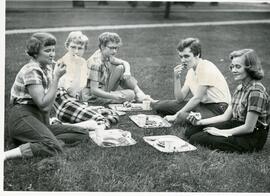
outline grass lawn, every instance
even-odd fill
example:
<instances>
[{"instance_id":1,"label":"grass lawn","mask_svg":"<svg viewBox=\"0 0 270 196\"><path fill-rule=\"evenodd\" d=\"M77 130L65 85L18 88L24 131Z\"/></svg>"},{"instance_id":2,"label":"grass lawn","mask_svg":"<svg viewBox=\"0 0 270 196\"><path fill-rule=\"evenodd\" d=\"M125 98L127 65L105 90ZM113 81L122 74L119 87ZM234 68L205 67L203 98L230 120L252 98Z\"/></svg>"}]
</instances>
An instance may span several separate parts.
<instances>
[{"instance_id":1,"label":"grass lawn","mask_svg":"<svg viewBox=\"0 0 270 196\"><path fill-rule=\"evenodd\" d=\"M137 144L129 147L109 148L100 148L91 141L85 142L73 148L65 148L65 153L58 157L51 158L51 162L40 163L40 158L12 160L4 162L4 191L116 191L183 192L270 192L270 141L268 140L262 152L245 154L227 153L213 151L199 146L197 151L182 153L166 154L159 152L144 142L142 137L148 135L155 135L170 134L183 137L182 127L176 126L166 129L145 129L139 128L124 115L116 127L130 131ZM137 78L142 89L157 99L173 98L173 90L172 69L179 62L175 49L179 40L186 37L199 37L203 47L203 58L210 60L216 64L225 76L232 92L236 87L228 68L229 61L228 56L231 51L242 48L254 48L262 60L266 76L263 81L269 93L270 56L269 35L270 25L253 25L171 28L120 30L116 31L122 38L124 44L118 53L120 57L130 62L133 75ZM25 41L31 34L6 35L5 94L5 123L8 115L8 104L10 89L17 72L27 61L27 57L24 53ZM85 34L89 37L90 47L85 55L86 59L97 47L97 36L103 31L86 31ZM69 32L54 33L58 40L57 51L57 59L65 53L64 42ZM8 137L7 129L5 129L5 150L13 147Z\"/></svg>"}]
</instances>

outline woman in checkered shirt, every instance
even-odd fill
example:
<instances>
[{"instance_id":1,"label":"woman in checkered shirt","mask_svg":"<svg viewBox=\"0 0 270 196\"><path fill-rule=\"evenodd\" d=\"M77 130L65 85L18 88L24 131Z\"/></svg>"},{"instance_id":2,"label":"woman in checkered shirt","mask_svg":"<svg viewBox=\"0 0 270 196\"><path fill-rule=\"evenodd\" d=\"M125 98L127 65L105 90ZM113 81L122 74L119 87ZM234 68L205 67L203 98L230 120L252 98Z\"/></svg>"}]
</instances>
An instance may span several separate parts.
<instances>
[{"instance_id":1,"label":"woman in checkered shirt","mask_svg":"<svg viewBox=\"0 0 270 196\"><path fill-rule=\"evenodd\" d=\"M87 71L88 73L87 63L83 56L88 44L88 40L87 36L80 31L71 31L66 40L65 45L67 53L57 61L62 62L66 65L66 74L59 80L58 89L53 107L54 107L57 119L55 120L59 120L63 123L76 123L76 126L87 124L91 127L95 128L97 124L104 128L109 128L112 123L117 123L119 118L117 114L113 111L102 106L89 106L86 101L90 90L89 88L86 88L87 82Z\"/></svg>"},{"instance_id":2,"label":"woman in checkered shirt","mask_svg":"<svg viewBox=\"0 0 270 196\"><path fill-rule=\"evenodd\" d=\"M50 125L49 120L49 115L54 102L59 80L66 73L66 65L62 63L55 64L54 69L52 68L54 63L56 39L54 36L48 33L36 33L31 36L27 43L27 54L32 58L29 62L21 68L16 77L11 90L11 109L9 113L8 125L10 136L19 147L5 152L5 159L20 157L43 156L51 156L63 152L63 143L73 145L89 138L87 129L66 125Z\"/></svg>"},{"instance_id":3,"label":"woman in checkered shirt","mask_svg":"<svg viewBox=\"0 0 270 196\"><path fill-rule=\"evenodd\" d=\"M241 50L235 51L230 54L231 61L230 69L235 80L240 83L234 92L232 102L224 114L214 117L200 120L196 120L194 116L189 115L187 119L195 126L189 131L192 133L189 139L190 143L206 146L212 149L218 149L224 151L232 152L236 151L241 153L246 152L251 152L261 150L266 142L269 129L270 111L269 95L260 80L263 78L264 74L260 61L258 57L253 49L243 49Z\"/></svg>"}]
</instances>

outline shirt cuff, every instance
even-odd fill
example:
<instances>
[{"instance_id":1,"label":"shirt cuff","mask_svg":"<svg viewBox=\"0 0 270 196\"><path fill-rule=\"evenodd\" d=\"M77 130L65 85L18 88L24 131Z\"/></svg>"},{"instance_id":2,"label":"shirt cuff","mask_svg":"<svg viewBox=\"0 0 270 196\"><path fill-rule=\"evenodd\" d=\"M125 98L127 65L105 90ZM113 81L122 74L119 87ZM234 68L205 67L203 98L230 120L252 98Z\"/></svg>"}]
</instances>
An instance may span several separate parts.
<instances>
[{"instance_id":1,"label":"shirt cuff","mask_svg":"<svg viewBox=\"0 0 270 196\"><path fill-rule=\"evenodd\" d=\"M23 157L33 157L33 153L31 149L30 143L28 143L20 145L20 149Z\"/></svg>"}]
</instances>

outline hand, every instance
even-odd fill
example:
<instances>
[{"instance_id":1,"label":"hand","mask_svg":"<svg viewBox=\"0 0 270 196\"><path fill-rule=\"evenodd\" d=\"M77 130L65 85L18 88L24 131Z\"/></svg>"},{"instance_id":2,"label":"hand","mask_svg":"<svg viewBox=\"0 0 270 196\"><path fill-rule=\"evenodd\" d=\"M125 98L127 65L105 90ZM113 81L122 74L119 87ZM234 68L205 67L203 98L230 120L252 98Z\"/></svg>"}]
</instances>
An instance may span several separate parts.
<instances>
[{"instance_id":1,"label":"hand","mask_svg":"<svg viewBox=\"0 0 270 196\"><path fill-rule=\"evenodd\" d=\"M54 68L54 76L58 79L60 79L66 72L66 65L62 62L58 63L57 63Z\"/></svg>"},{"instance_id":2,"label":"hand","mask_svg":"<svg viewBox=\"0 0 270 196\"><path fill-rule=\"evenodd\" d=\"M200 120L196 120L198 119L193 115L191 115L189 114L186 119L193 125L196 126L200 125Z\"/></svg>"},{"instance_id":3,"label":"hand","mask_svg":"<svg viewBox=\"0 0 270 196\"><path fill-rule=\"evenodd\" d=\"M177 65L174 69L174 73L178 78L182 76L181 75L182 71L187 67L181 64L179 65Z\"/></svg>"},{"instance_id":4,"label":"hand","mask_svg":"<svg viewBox=\"0 0 270 196\"><path fill-rule=\"evenodd\" d=\"M178 115L168 115L164 117L164 119L170 122L174 122L176 120L177 116Z\"/></svg>"},{"instance_id":5,"label":"hand","mask_svg":"<svg viewBox=\"0 0 270 196\"><path fill-rule=\"evenodd\" d=\"M215 136L219 136L228 137L232 135L232 134L229 133L224 130L221 130L217 128L213 127L207 127L203 129L205 133L206 132L210 134Z\"/></svg>"},{"instance_id":6,"label":"hand","mask_svg":"<svg viewBox=\"0 0 270 196\"><path fill-rule=\"evenodd\" d=\"M196 126L201 124L201 117L200 113L198 113L190 112L187 117L186 119L193 125Z\"/></svg>"},{"instance_id":7,"label":"hand","mask_svg":"<svg viewBox=\"0 0 270 196\"><path fill-rule=\"evenodd\" d=\"M116 92L112 92L110 93L114 96L113 97L117 102L122 103L126 101L126 99L124 95L120 93Z\"/></svg>"},{"instance_id":8,"label":"hand","mask_svg":"<svg viewBox=\"0 0 270 196\"><path fill-rule=\"evenodd\" d=\"M68 94L72 97L76 98L77 92L72 88L68 88L67 91Z\"/></svg>"}]
</instances>

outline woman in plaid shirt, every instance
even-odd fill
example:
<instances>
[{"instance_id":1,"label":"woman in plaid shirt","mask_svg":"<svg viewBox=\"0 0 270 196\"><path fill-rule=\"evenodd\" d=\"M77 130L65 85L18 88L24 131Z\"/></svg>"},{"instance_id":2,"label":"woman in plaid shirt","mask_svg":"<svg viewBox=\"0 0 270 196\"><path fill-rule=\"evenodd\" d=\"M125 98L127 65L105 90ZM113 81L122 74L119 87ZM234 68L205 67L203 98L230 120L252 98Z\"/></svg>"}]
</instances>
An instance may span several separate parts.
<instances>
[{"instance_id":1,"label":"woman in plaid shirt","mask_svg":"<svg viewBox=\"0 0 270 196\"><path fill-rule=\"evenodd\" d=\"M250 49L243 49L241 50L235 51L230 54L231 61L230 69L236 81L241 82L234 92L232 102L227 109L224 114L214 117L200 120L196 120L195 116L189 115L187 118L194 126L191 131L193 134L189 139L190 143L206 146L212 149L217 149L230 152L251 152L261 150L266 142L269 129L270 109L269 96L265 88L259 80L263 79L264 73L260 61L254 50Z\"/></svg>"},{"instance_id":2,"label":"woman in plaid shirt","mask_svg":"<svg viewBox=\"0 0 270 196\"><path fill-rule=\"evenodd\" d=\"M66 65L66 73L59 81L58 88L54 104L54 107L57 119L64 123L69 123L76 124L76 126L80 126L84 127L85 123L89 127L93 129L99 124L104 129L110 127L110 123L117 123L119 118L117 114L110 109L106 109L101 106L96 107L94 106L88 106L88 104L84 102L90 90L89 88L86 88L87 80L87 71L88 73L87 63L83 56L88 44L88 38L80 31L71 31L66 39L65 46L68 52L62 57L57 61L62 62Z\"/></svg>"},{"instance_id":3,"label":"woman in plaid shirt","mask_svg":"<svg viewBox=\"0 0 270 196\"><path fill-rule=\"evenodd\" d=\"M52 68L52 64L54 63L56 39L54 36L48 33L34 33L27 43L27 53L31 58L30 62L23 66L17 75L11 90L11 101L12 107L9 114L8 124L10 136L19 147L5 152L5 159L20 157L28 157L40 155L45 156L55 155L63 151L61 143L71 144L73 145L85 139L88 139L88 130L72 126L64 125L49 125L49 115L55 98L59 80L66 73L66 66L62 63L55 64L53 71Z\"/></svg>"}]
</instances>

